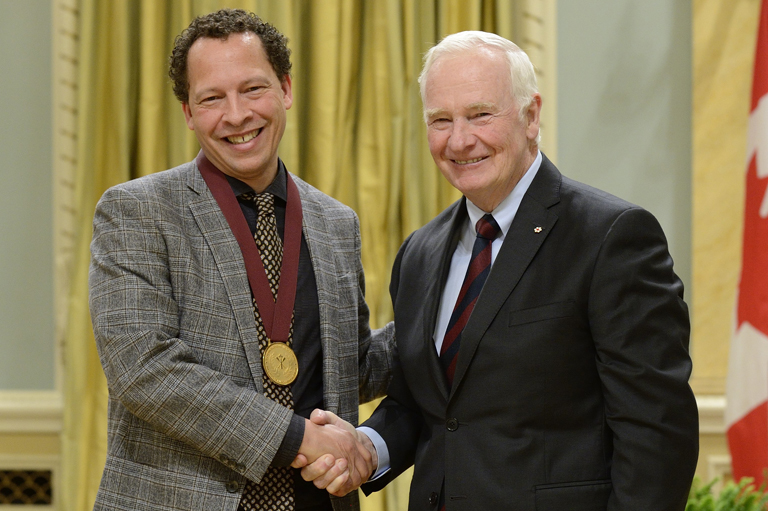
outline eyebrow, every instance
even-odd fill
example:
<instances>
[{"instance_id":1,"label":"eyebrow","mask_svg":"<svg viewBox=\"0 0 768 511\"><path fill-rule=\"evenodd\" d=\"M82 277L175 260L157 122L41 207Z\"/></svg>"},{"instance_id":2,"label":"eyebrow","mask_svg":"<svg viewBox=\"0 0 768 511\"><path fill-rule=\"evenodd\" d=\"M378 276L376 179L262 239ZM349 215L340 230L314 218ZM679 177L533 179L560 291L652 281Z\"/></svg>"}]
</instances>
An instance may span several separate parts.
<instances>
[{"instance_id":1,"label":"eyebrow","mask_svg":"<svg viewBox=\"0 0 768 511\"><path fill-rule=\"evenodd\" d=\"M256 75L243 80L237 87L248 87L258 85L266 86L270 83L268 79L260 75ZM212 94L219 94L222 90L220 87L212 86L198 91L189 97L199 100L209 96Z\"/></svg>"},{"instance_id":2,"label":"eyebrow","mask_svg":"<svg viewBox=\"0 0 768 511\"><path fill-rule=\"evenodd\" d=\"M443 114L447 111L445 109L437 108L433 108L435 109L431 109L425 110L424 114L426 118L432 118Z\"/></svg>"},{"instance_id":3,"label":"eyebrow","mask_svg":"<svg viewBox=\"0 0 768 511\"><path fill-rule=\"evenodd\" d=\"M480 110L496 110L498 106L494 103L490 102L476 102L478 103L473 103L467 106L467 109L475 111Z\"/></svg>"},{"instance_id":4,"label":"eyebrow","mask_svg":"<svg viewBox=\"0 0 768 511\"><path fill-rule=\"evenodd\" d=\"M196 100L203 99L208 96L219 92L215 87L209 87L209 88L197 91L196 90L196 94L189 96L192 97Z\"/></svg>"},{"instance_id":5,"label":"eyebrow","mask_svg":"<svg viewBox=\"0 0 768 511\"><path fill-rule=\"evenodd\" d=\"M472 103L466 106L466 110L472 111L487 110L496 111L498 108L496 104L491 102L475 102L477 103ZM425 110L425 118L432 118L443 115L447 113L447 109L437 108L432 109Z\"/></svg>"}]
</instances>

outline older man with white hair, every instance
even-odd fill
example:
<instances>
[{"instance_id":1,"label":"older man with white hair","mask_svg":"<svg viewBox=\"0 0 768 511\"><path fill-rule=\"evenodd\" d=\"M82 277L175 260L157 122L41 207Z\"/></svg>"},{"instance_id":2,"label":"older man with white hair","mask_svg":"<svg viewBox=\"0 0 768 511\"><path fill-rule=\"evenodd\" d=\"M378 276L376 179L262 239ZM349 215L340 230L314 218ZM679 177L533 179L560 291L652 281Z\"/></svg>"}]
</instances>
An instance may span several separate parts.
<instances>
[{"instance_id":1,"label":"older man with white hair","mask_svg":"<svg viewBox=\"0 0 768 511\"><path fill-rule=\"evenodd\" d=\"M656 219L644 209L563 176L538 148L541 102L533 67L525 53L505 38L482 32L462 32L447 37L428 52L420 80L430 151L444 177L465 196L403 242L394 265L391 283L400 364L383 403L357 433L372 438L379 456L375 479L362 487L374 491L415 464L408 510L627 511L683 511L697 461L699 416L690 386L689 319L681 280L675 275L665 236ZM342 494L352 486L328 458L302 469L304 478ZM314 412L312 421L342 424L331 412Z\"/></svg>"}]
</instances>

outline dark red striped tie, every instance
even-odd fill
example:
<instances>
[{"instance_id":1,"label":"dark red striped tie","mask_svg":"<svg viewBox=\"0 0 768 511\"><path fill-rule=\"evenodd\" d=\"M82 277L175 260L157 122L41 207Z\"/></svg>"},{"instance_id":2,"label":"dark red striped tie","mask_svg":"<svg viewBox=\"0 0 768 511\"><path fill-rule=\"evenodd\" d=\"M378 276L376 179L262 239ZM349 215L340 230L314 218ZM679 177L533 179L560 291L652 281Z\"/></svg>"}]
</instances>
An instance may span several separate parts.
<instances>
[{"instance_id":1,"label":"dark red striped tie","mask_svg":"<svg viewBox=\"0 0 768 511\"><path fill-rule=\"evenodd\" d=\"M440 352L440 362L447 377L449 386L452 386L458 355L462 332L470 316L491 268L492 241L497 237L500 230L499 226L491 214L485 214L476 224L477 237L474 244L470 262L444 337Z\"/></svg>"}]
</instances>

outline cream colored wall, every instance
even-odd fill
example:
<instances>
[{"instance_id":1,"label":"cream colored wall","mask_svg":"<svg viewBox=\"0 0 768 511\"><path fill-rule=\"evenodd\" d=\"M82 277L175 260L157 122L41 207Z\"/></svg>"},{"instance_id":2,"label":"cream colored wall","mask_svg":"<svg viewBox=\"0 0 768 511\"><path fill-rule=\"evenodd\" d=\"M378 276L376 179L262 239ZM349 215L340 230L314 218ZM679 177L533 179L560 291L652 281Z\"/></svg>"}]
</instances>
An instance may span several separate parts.
<instances>
[{"instance_id":1,"label":"cream colored wall","mask_svg":"<svg viewBox=\"0 0 768 511\"><path fill-rule=\"evenodd\" d=\"M692 387L701 401L710 396L724 396L734 299L739 274L742 232L746 136L756 33L760 0L693 0L693 182L692 192L693 240L692 353L694 364ZM698 475L707 479L729 469L723 463L728 454L722 419L724 399L712 401L720 403L711 409L713 416L709 431L702 431Z\"/></svg>"},{"instance_id":2,"label":"cream colored wall","mask_svg":"<svg viewBox=\"0 0 768 511\"><path fill-rule=\"evenodd\" d=\"M60 21L67 18L74 27L76 0L0 0L0 36L4 48L14 49L0 58L4 69L12 69L0 81L4 96L0 103L5 122L0 129L1 175L5 184L0 229L4 243L0 248L0 261L4 270L0 273L0 367L0 470L52 470L53 506L35 506L41 509L55 509L59 494L62 417L60 335L61 313L55 309L54 284L63 274L57 261L66 253L66 247L60 241L69 231L54 220L61 209L59 195L72 187L60 180L55 180L52 170L56 165L50 140L74 136L71 130L54 133L52 119L59 110L74 108L62 101L62 83L54 69L62 61L76 62L76 53L70 54L58 43L64 33Z\"/></svg>"},{"instance_id":3,"label":"cream colored wall","mask_svg":"<svg viewBox=\"0 0 768 511\"><path fill-rule=\"evenodd\" d=\"M566 176L599 188L645 208L657 218L665 232L676 272L686 286L686 299L690 300L691 278L691 5L685 0L611 0L561 0L558 4L558 110L557 114L559 150L557 166ZM548 99L544 97L544 111Z\"/></svg>"},{"instance_id":4,"label":"cream colored wall","mask_svg":"<svg viewBox=\"0 0 768 511\"><path fill-rule=\"evenodd\" d=\"M32 0L28 2L0 1L0 61L0 68L4 70L0 77L0 109L3 121L0 125L0 170L4 192L0 205L0 289L0 372L0 390L50 389L54 387L53 310L53 295L50 283L53 277L52 209L51 156L50 142L52 130L50 119L51 106L51 37L48 28L51 18L50 0ZM37 32L36 38L28 35Z\"/></svg>"}]
</instances>

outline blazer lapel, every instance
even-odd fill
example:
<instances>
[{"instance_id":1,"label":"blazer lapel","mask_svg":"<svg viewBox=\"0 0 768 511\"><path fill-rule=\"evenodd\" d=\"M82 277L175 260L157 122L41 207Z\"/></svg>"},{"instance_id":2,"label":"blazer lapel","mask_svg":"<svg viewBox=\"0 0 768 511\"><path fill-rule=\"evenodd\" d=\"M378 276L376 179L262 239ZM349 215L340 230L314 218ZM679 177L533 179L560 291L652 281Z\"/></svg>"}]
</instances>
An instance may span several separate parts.
<instances>
[{"instance_id":1,"label":"blazer lapel","mask_svg":"<svg viewBox=\"0 0 768 511\"><path fill-rule=\"evenodd\" d=\"M312 198L312 193L301 180L292 175L298 188L302 203L303 217L303 233L306 240L316 281L320 320L320 329L323 360L324 407L334 413L339 413L340 399L339 363L340 359L339 344L333 340L339 338L337 315L337 309L331 301L332 297L338 296L338 280L341 276L336 266L332 249L328 244L328 240L332 239L321 204Z\"/></svg>"},{"instance_id":2,"label":"blazer lapel","mask_svg":"<svg viewBox=\"0 0 768 511\"><path fill-rule=\"evenodd\" d=\"M484 334L517 284L559 218L550 208L559 201L559 193L562 176L546 157L543 157L541 167L520 205L484 287L462 334L461 347L459 351L451 395L455 392L462 380Z\"/></svg>"},{"instance_id":3,"label":"blazer lapel","mask_svg":"<svg viewBox=\"0 0 768 511\"><path fill-rule=\"evenodd\" d=\"M196 167L188 183L190 190L189 208L212 254L223 281L225 290L234 314L237 326L256 388L262 388L262 374L261 359L251 294L241 250L222 212Z\"/></svg>"}]
</instances>

